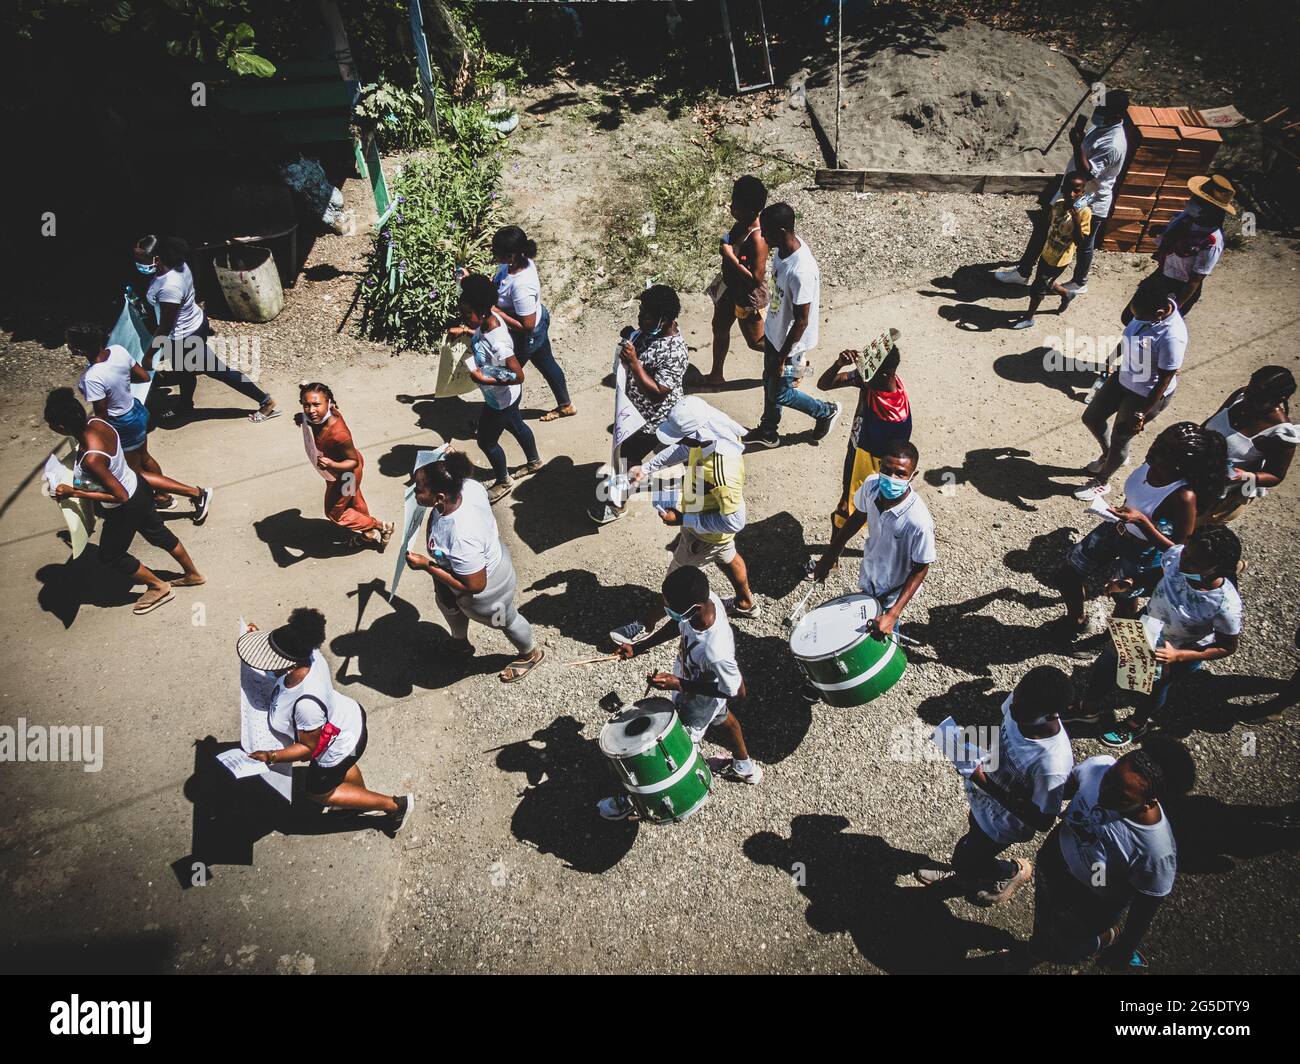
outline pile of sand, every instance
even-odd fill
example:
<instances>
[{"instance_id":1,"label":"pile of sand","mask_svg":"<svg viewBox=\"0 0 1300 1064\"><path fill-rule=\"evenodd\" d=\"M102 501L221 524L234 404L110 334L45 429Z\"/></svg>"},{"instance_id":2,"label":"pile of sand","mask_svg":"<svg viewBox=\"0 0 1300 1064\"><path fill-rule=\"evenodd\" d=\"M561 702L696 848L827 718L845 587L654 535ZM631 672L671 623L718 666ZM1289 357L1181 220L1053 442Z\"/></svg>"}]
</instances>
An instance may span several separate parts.
<instances>
[{"instance_id":1,"label":"pile of sand","mask_svg":"<svg viewBox=\"0 0 1300 1064\"><path fill-rule=\"evenodd\" d=\"M936 15L896 4L879 7L845 4L840 158L844 167L946 172L1003 173L1062 170L1070 154L1068 139L1063 133L1046 158L1040 153L1088 87L1065 56L1028 39L968 21ZM835 39L833 22L824 55L814 58L806 74L808 108L828 142L833 143L835 122Z\"/></svg>"}]
</instances>

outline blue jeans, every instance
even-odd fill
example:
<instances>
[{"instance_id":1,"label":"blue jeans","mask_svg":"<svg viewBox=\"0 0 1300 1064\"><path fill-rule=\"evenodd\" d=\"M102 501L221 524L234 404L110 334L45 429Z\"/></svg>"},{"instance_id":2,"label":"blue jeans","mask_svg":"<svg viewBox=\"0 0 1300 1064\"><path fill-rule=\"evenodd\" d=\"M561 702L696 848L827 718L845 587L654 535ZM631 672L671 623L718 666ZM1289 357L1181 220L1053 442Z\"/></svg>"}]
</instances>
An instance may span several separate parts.
<instances>
[{"instance_id":1,"label":"blue jeans","mask_svg":"<svg viewBox=\"0 0 1300 1064\"><path fill-rule=\"evenodd\" d=\"M565 374L554 356L549 337L550 314L546 307L542 306L536 323L530 333L514 333L516 356L522 366L532 362L540 372L553 392L557 406L562 407L570 405L570 401Z\"/></svg>"},{"instance_id":2,"label":"blue jeans","mask_svg":"<svg viewBox=\"0 0 1300 1064\"><path fill-rule=\"evenodd\" d=\"M533 433L525 423L520 413L520 399L507 408L499 410L485 404L479 420L476 439L479 446L487 457L498 482L508 477L508 468L505 453L498 441L504 432L509 432L523 449L526 460L531 463L539 459Z\"/></svg>"},{"instance_id":3,"label":"blue jeans","mask_svg":"<svg viewBox=\"0 0 1300 1064\"><path fill-rule=\"evenodd\" d=\"M1171 691L1175 684L1200 668L1203 662L1197 660L1190 662L1160 665L1160 674L1155 680L1150 695L1134 691L1134 696L1137 701L1137 715L1139 720L1149 721L1161 714L1167 703ZM1113 645L1105 648L1090 668L1087 677L1087 688L1089 704L1095 704L1102 692L1114 687L1118 658Z\"/></svg>"},{"instance_id":4,"label":"blue jeans","mask_svg":"<svg viewBox=\"0 0 1300 1064\"><path fill-rule=\"evenodd\" d=\"M784 373L784 362L779 352L769 341L765 340L763 378L765 398L764 410L757 431L762 434L775 434L782 416L782 407L790 407L816 419L828 417L833 411L833 404L815 398L800 389L796 389Z\"/></svg>"}]
</instances>

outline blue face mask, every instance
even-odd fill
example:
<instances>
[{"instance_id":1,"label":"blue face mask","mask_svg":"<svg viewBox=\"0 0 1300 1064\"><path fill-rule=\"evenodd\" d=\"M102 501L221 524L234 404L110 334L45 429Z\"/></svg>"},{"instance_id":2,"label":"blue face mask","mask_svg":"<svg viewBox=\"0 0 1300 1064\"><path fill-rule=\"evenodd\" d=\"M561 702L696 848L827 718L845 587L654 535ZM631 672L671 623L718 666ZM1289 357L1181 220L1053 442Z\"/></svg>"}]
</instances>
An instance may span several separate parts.
<instances>
[{"instance_id":1,"label":"blue face mask","mask_svg":"<svg viewBox=\"0 0 1300 1064\"><path fill-rule=\"evenodd\" d=\"M686 612L678 613L665 605L665 610L668 616L675 622L679 624L683 623L690 619L698 609L698 605L690 607Z\"/></svg>"},{"instance_id":2,"label":"blue face mask","mask_svg":"<svg viewBox=\"0 0 1300 1064\"><path fill-rule=\"evenodd\" d=\"M908 489L909 480L881 474L878 484L880 496L888 500L894 500L903 496Z\"/></svg>"},{"instance_id":3,"label":"blue face mask","mask_svg":"<svg viewBox=\"0 0 1300 1064\"><path fill-rule=\"evenodd\" d=\"M1209 583L1214 578L1209 574L1188 572L1182 569L1182 575L1187 582L1195 587L1201 587Z\"/></svg>"},{"instance_id":4,"label":"blue face mask","mask_svg":"<svg viewBox=\"0 0 1300 1064\"><path fill-rule=\"evenodd\" d=\"M652 339L658 338L663 333L665 325L662 321L656 322L655 326L645 331L645 335Z\"/></svg>"},{"instance_id":5,"label":"blue face mask","mask_svg":"<svg viewBox=\"0 0 1300 1064\"><path fill-rule=\"evenodd\" d=\"M155 273L157 268L152 264L145 265L138 262L134 264L138 272L144 275L151 275Z\"/></svg>"}]
</instances>

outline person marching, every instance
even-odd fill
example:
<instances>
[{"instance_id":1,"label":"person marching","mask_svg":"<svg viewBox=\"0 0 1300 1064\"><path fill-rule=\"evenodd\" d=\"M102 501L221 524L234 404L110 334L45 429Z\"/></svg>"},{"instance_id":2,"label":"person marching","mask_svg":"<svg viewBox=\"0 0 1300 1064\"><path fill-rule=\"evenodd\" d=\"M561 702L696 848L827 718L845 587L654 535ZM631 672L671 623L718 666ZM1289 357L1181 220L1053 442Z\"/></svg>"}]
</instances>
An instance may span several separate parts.
<instances>
[{"instance_id":1,"label":"person marching","mask_svg":"<svg viewBox=\"0 0 1300 1064\"><path fill-rule=\"evenodd\" d=\"M897 330L888 330L871 343L889 346L884 358L870 380L864 382L856 364L860 352L844 350L821 376L817 384L822 391L855 386L858 390L858 400L843 469L841 497L832 518L832 532L841 527L854 511L853 499L866 478L880 472L880 456L888 444L896 440L909 441L912 430L912 419L909 399L898 369L901 362Z\"/></svg>"},{"instance_id":2,"label":"person marching","mask_svg":"<svg viewBox=\"0 0 1300 1064\"><path fill-rule=\"evenodd\" d=\"M1117 370L1111 371L1108 357L1103 383L1086 407L1081 421L1102 447L1100 456L1084 468L1093 478L1073 495L1086 503L1109 491L1109 478L1127 462L1130 442L1166 408L1173 396L1188 343L1188 330L1172 299L1159 287L1144 283L1132 300L1137 316L1128 323L1116 351L1120 358ZM1114 417L1113 429L1107 424Z\"/></svg>"},{"instance_id":3,"label":"person marching","mask_svg":"<svg viewBox=\"0 0 1300 1064\"><path fill-rule=\"evenodd\" d=\"M1135 617L1139 598L1150 593L1161 572L1160 553L1188 540L1196 524L1198 509L1220 498L1226 478L1226 443L1219 433L1182 421L1166 428L1151 445L1146 462L1127 477L1123 506L1107 508L1113 520L1104 519L1082 540L1073 546L1056 578L1067 607L1066 632L1070 639L1086 631L1085 600L1103 593L1116 599L1116 617Z\"/></svg>"},{"instance_id":4,"label":"person marching","mask_svg":"<svg viewBox=\"0 0 1300 1064\"><path fill-rule=\"evenodd\" d=\"M1149 963L1138 947L1164 899L1172 893L1177 871L1177 849L1171 825L1161 805L1161 798L1173 798L1192 789L1196 768L1186 748L1168 737L1155 736L1142 748L1128 753L1118 760L1106 755L1092 757L1075 766L1063 792L1069 804L1058 825L1045 839L1038 854L1033 937L1028 945L1031 957L1073 964L1095 956L1110 967L1146 968Z\"/></svg>"},{"instance_id":5,"label":"person marching","mask_svg":"<svg viewBox=\"0 0 1300 1064\"><path fill-rule=\"evenodd\" d=\"M619 450L621 462L629 468L638 465L659 446L656 431L683 395L683 382L689 363L689 351L677 324L681 309L678 294L668 285L653 285L641 293L637 327L623 330L618 352L626 368L626 398L644 422L643 426L624 440ZM598 491L597 502L587 511L590 519L600 526L616 520L625 512L625 504L616 507L609 502L610 479Z\"/></svg>"},{"instance_id":6,"label":"person marching","mask_svg":"<svg viewBox=\"0 0 1300 1064\"><path fill-rule=\"evenodd\" d=\"M1291 371L1281 366L1264 366L1254 372L1246 386L1232 393L1215 414L1203 425L1225 437L1228 456L1228 480L1221 498L1198 515L1198 526L1224 524L1236 520L1248 504L1285 480L1300 439L1300 428L1290 422L1289 400L1296 390L1296 381Z\"/></svg>"},{"instance_id":7,"label":"person marching","mask_svg":"<svg viewBox=\"0 0 1300 1064\"><path fill-rule=\"evenodd\" d=\"M1220 174L1189 178L1188 188L1192 196L1185 208L1170 221L1161 235L1153 257L1158 264L1157 270L1147 279L1163 288L1174 300L1181 314L1186 317L1201 295L1204 282L1221 259L1225 243L1222 227L1227 214L1237 214L1232 202L1236 192L1230 182ZM1123 311L1122 321L1126 324L1135 315L1131 304Z\"/></svg>"},{"instance_id":8,"label":"person marching","mask_svg":"<svg viewBox=\"0 0 1300 1064\"><path fill-rule=\"evenodd\" d=\"M300 385L301 413L295 415L295 423L301 426L304 422L310 427L318 455L317 468L334 475L325 483L324 514L333 523L349 531L354 545L371 547L382 552L391 537L394 526L371 515L361 491L361 483L364 461L340 412L330 388L319 381Z\"/></svg>"},{"instance_id":9,"label":"person marching","mask_svg":"<svg viewBox=\"0 0 1300 1064\"><path fill-rule=\"evenodd\" d=\"M1144 738L1156 717L1163 715L1172 688L1208 661L1225 659L1237 651L1244 617L1241 596L1233 581L1241 558L1241 543L1230 529L1218 525L1195 532L1186 543L1166 550L1161 558L1162 575L1143 614L1162 623L1158 645L1153 651L1160 670L1150 693L1135 692L1138 708L1125 723L1116 725L1099 736L1105 745L1119 748ZM1104 697L1115 688L1118 658L1113 645L1108 645L1089 670L1085 697L1066 718L1094 724L1102 718Z\"/></svg>"},{"instance_id":10,"label":"person marching","mask_svg":"<svg viewBox=\"0 0 1300 1064\"><path fill-rule=\"evenodd\" d=\"M1022 315L1013 315L1009 323L1010 328L1020 330L1031 328L1035 323L1034 315L1050 291L1061 299L1057 314L1063 314L1075 296L1057 281L1074 259L1076 248L1082 248L1091 234L1092 212L1085 190L1085 179L1080 173L1066 177L1063 198L1053 201L1049 208L1048 231L1031 289L1029 306Z\"/></svg>"},{"instance_id":11,"label":"person marching","mask_svg":"<svg viewBox=\"0 0 1300 1064\"><path fill-rule=\"evenodd\" d=\"M715 388L725 385L724 365L729 349L732 324L738 322L742 337L750 350L762 352L767 301L766 276L769 248L761 232L759 216L766 204L768 193L762 181L753 175L743 175L733 184L730 211L735 223L721 239L721 285L716 294L712 326L713 338L712 369L704 379L706 387Z\"/></svg>"},{"instance_id":12,"label":"person marching","mask_svg":"<svg viewBox=\"0 0 1300 1064\"><path fill-rule=\"evenodd\" d=\"M760 214L761 236L776 252L773 262L773 278L780 301L766 324L764 340L764 409L759 425L744 436L745 444L769 448L779 446L778 428L784 406L796 409L814 419L813 441L819 441L829 434L842 411L839 404L814 398L797 387L806 365L806 353L817 345L820 319L820 271L809 246L795 235L795 212L787 203L768 205Z\"/></svg>"},{"instance_id":13,"label":"person marching","mask_svg":"<svg viewBox=\"0 0 1300 1064\"><path fill-rule=\"evenodd\" d=\"M509 552L501 539L486 490L471 477L473 465L463 452L448 450L439 460L419 467L414 474L416 502L431 509L427 529L428 556L408 551L407 562L409 569L428 572L434 582L437 603L451 632L453 653L469 659L476 651L467 638L470 619L503 632L519 654L498 676L504 683L516 682L528 674L544 658L544 650L536 644L533 629L515 607L516 575Z\"/></svg>"},{"instance_id":14,"label":"person marching","mask_svg":"<svg viewBox=\"0 0 1300 1064\"><path fill-rule=\"evenodd\" d=\"M685 464L686 473L681 505L658 510L664 524L681 528L668 572L685 565L700 567L713 561L726 575L736 594L727 607L733 615L752 618L762 614L749 586L746 564L734 545L736 536L745 526L743 428L726 415L697 397L681 398L657 430L657 439L668 446L650 461L629 471L629 483L636 484L668 468ZM646 639L665 614L658 605L641 618L615 629L609 634L617 646Z\"/></svg>"},{"instance_id":15,"label":"person marching","mask_svg":"<svg viewBox=\"0 0 1300 1064\"><path fill-rule=\"evenodd\" d=\"M509 329L496 310L497 288L487 277L472 273L461 281L460 312L465 325L448 331L455 334L471 331L470 350L464 362L469 374L479 384L486 404L478 422L476 441L489 461L496 480L488 493L490 503L496 503L512 491L514 486L500 438L504 431L513 436L524 452L527 464L514 470L517 475L529 475L543 468L534 436L520 414L524 375Z\"/></svg>"},{"instance_id":16,"label":"person marching","mask_svg":"<svg viewBox=\"0 0 1300 1064\"><path fill-rule=\"evenodd\" d=\"M625 661L680 636L679 650L671 673L655 672L648 675L647 685L670 694L683 725L697 746L710 731L732 757L709 760L710 768L724 779L755 786L763 780L763 768L750 757L739 721L728 709L728 700L745 695L745 684L736 660L734 636L721 600L711 592L705 572L691 564L670 570L662 585L663 607L673 622L639 643L621 643L618 654ZM601 800L597 807L601 816L611 820L625 819L634 809L625 793Z\"/></svg>"},{"instance_id":17,"label":"person marching","mask_svg":"<svg viewBox=\"0 0 1300 1064\"><path fill-rule=\"evenodd\" d=\"M86 358L89 364L79 379L78 390L91 406L95 416L108 422L118 433L128 465L154 490L155 505L160 509L170 509L174 504L172 493L191 499L193 507L192 520L197 526L206 521L214 490L188 485L165 476L148 449L149 415L147 408L131 394L131 383L149 381L149 374L132 359L130 353L119 345L108 345L105 330L94 324L73 325L66 331L65 338L70 350Z\"/></svg>"},{"instance_id":18,"label":"person marching","mask_svg":"<svg viewBox=\"0 0 1300 1064\"><path fill-rule=\"evenodd\" d=\"M53 432L72 437L77 443L72 484L60 484L55 491L56 500L72 497L93 501L103 520L98 551L104 564L125 577L146 585L148 589L135 601L132 612L137 615L146 614L174 598L172 587L194 587L205 583L184 546L166 526L156 508L152 489L127 463L119 435L112 425L98 417L90 418L69 387L50 391L44 408L44 419ZM137 533L154 547L167 552L183 567L183 577L169 583L129 554L130 544Z\"/></svg>"},{"instance_id":19,"label":"person marching","mask_svg":"<svg viewBox=\"0 0 1300 1064\"><path fill-rule=\"evenodd\" d=\"M391 796L368 789L358 763L368 744L366 711L353 699L334 689L327 660L320 652L325 636L326 619L317 609L294 608L287 623L265 633L250 623L236 643L236 653L248 667L277 675L269 712L271 727L280 734L293 736L296 741L283 749L250 752L249 757L268 765L310 762L303 787L309 799L321 805L360 812L381 812L387 814L386 830L393 836L412 818L415 795Z\"/></svg>"},{"instance_id":20,"label":"person marching","mask_svg":"<svg viewBox=\"0 0 1300 1064\"><path fill-rule=\"evenodd\" d=\"M496 314L509 328L520 366L534 363L553 393L557 407L542 415L540 421L549 422L577 413L571 402L564 372L555 358L549 338L550 312L542 302L539 277L534 259L537 253L537 245L520 227L511 225L497 230L492 239L491 250L498 267L493 277L497 290Z\"/></svg>"},{"instance_id":21,"label":"person marching","mask_svg":"<svg viewBox=\"0 0 1300 1064\"><path fill-rule=\"evenodd\" d=\"M923 584L936 557L934 523L928 508L912 487L919 463L919 453L911 441L890 440L880 457L880 472L867 478L854 497L855 512L835 531L825 552L812 571L812 580L824 583L849 540L866 526L867 532L858 581L860 589L878 602L882 610L872 623L881 637L888 637L896 628L903 610Z\"/></svg>"},{"instance_id":22,"label":"person marching","mask_svg":"<svg viewBox=\"0 0 1300 1064\"><path fill-rule=\"evenodd\" d=\"M1074 764L1069 738L1059 716L1073 702L1073 685L1068 675L1052 665L1032 668L1003 703L995 770L988 771L980 763L969 776L963 771L966 795L970 806L968 832L956 843L949 869L919 869L914 876L926 887L952 881L972 889L976 903L987 906L1005 903L1032 875L1032 864L1024 858L1004 859L999 856L1010 845L1031 840L1037 832L1051 830L1061 809L1063 791Z\"/></svg>"},{"instance_id":23,"label":"person marching","mask_svg":"<svg viewBox=\"0 0 1300 1064\"><path fill-rule=\"evenodd\" d=\"M172 237L159 240L152 235L137 241L134 251L136 263L142 274L152 273L153 279L146 290L146 298L156 314L157 326L143 363L145 369L150 370L159 351L167 349L166 366L160 367L163 383L176 382L179 386L179 402L159 415L165 422L193 411L198 374L203 374L219 381L258 403L258 409L248 416L250 422L259 423L281 415L273 398L244 374L227 366L207 344L212 335L207 315L197 300L192 273L188 265L189 247L183 239Z\"/></svg>"}]
</instances>

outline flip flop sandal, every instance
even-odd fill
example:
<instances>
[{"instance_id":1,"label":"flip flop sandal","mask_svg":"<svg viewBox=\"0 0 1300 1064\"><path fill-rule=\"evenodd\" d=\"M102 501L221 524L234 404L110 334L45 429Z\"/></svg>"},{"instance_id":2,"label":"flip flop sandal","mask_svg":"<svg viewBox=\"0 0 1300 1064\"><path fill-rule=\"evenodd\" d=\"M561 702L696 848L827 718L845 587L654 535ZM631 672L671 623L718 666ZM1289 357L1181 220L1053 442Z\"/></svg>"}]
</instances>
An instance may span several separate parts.
<instances>
[{"instance_id":1,"label":"flip flop sandal","mask_svg":"<svg viewBox=\"0 0 1300 1064\"><path fill-rule=\"evenodd\" d=\"M390 522L382 524L381 531L381 542L385 547L391 539L394 531L394 524Z\"/></svg>"},{"instance_id":2,"label":"flip flop sandal","mask_svg":"<svg viewBox=\"0 0 1300 1064\"><path fill-rule=\"evenodd\" d=\"M255 424L260 424L274 418L282 416L283 411L273 406L269 409L262 407L248 416L248 420Z\"/></svg>"},{"instance_id":3,"label":"flip flop sandal","mask_svg":"<svg viewBox=\"0 0 1300 1064\"><path fill-rule=\"evenodd\" d=\"M176 580L170 582L172 587L196 587L206 584L206 578L200 576L195 577L186 577Z\"/></svg>"},{"instance_id":4,"label":"flip flop sandal","mask_svg":"<svg viewBox=\"0 0 1300 1064\"><path fill-rule=\"evenodd\" d=\"M509 664L499 675L502 683L512 683L521 680L539 664L545 659L545 652L544 648L539 648L539 653L537 658L530 661L519 659Z\"/></svg>"},{"instance_id":5,"label":"flip flop sandal","mask_svg":"<svg viewBox=\"0 0 1300 1064\"><path fill-rule=\"evenodd\" d=\"M172 600L174 595L169 585L163 592L148 591L138 599L133 607L133 615L144 615ZM151 594L156 597L150 598Z\"/></svg>"},{"instance_id":6,"label":"flip flop sandal","mask_svg":"<svg viewBox=\"0 0 1300 1064\"><path fill-rule=\"evenodd\" d=\"M539 420L542 422L551 422L562 418L571 417L576 415L576 409L570 404L566 407L558 407L544 414Z\"/></svg>"}]
</instances>

